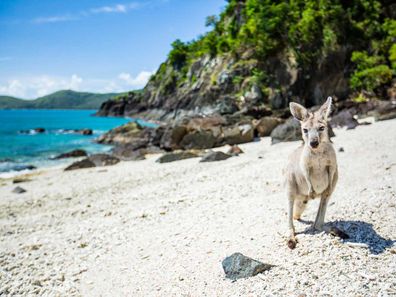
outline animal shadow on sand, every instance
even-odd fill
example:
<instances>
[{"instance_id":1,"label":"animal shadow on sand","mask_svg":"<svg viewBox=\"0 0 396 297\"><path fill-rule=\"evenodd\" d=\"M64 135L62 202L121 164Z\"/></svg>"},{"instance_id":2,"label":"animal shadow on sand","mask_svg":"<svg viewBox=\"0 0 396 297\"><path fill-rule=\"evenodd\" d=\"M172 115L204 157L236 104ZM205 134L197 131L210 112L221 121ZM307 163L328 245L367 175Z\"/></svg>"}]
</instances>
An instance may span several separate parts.
<instances>
[{"instance_id":1,"label":"animal shadow on sand","mask_svg":"<svg viewBox=\"0 0 396 297\"><path fill-rule=\"evenodd\" d=\"M369 223L361 221L344 221L339 221L329 222L324 225L324 229L327 230L335 228L345 233L349 237L342 239L344 243L350 242L355 243L366 244L371 254L379 254L383 253L386 249L392 247L396 242L396 240L386 239L381 236L373 229L373 225ZM315 234L320 233L310 226L310 227L299 233L306 234ZM314 223L310 221L300 220L301 223L310 224Z\"/></svg>"}]
</instances>

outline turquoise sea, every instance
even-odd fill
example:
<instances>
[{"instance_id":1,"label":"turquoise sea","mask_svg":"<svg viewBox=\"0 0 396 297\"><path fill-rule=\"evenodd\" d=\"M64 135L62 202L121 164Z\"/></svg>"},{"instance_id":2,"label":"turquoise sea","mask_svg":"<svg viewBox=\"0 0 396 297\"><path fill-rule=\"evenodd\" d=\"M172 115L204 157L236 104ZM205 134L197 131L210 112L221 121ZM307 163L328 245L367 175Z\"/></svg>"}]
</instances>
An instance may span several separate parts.
<instances>
[{"instance_id":1,"label":"turquoise sea","mask_svg":"<svg viewBox=\"0 0 396 297\"><path fill-rule=\"evenodd\" d=\"M36 167L51 166L59 164L59 162L70 162L70 160L56 161L49 159L59 154L75 149L83 149L90 153L108 151L111 147L94 143L93 140L110 129L123 124L131 120L123 118L99 117L92 116L96 110L0 110L0 173L23 170L28 165L32 165ZM82 135L68 131L76 129L93 129L93 135ZM36 128L44 128L46 132L40 133L36 133L32 130ZM142 121L142 125L149 124Z\"/></svg>"}]
</instances>

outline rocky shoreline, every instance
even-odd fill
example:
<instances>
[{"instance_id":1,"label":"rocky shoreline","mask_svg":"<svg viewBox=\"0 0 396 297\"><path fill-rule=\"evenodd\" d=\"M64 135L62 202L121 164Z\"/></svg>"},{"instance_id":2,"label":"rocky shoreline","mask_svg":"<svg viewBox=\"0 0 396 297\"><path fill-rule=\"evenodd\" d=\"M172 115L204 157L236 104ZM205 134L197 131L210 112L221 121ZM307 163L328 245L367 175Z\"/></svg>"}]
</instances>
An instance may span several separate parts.
<instances>
[{"instance_id":1,"label":"rocky shoreline","mask_svg":"<svg viewBox=\"0 0 396 297\"><path fill-rule=\"evenodd\" d=\"M231 114L220 114L216 113L205 116L184 116L170 121L164 122L155 128L143 127L136 122L132 122L116 128L100 136L96 141L102 144L109 144L114 146L112 154L122 160L143 160L146 154L165 153L175 151L204 150L226 145L233 145L251 142L260 137L270 136L273 144L285 141L294 141L302 139L299 123L291 118L287 110L274 111L268 110L254 113L252 111L238 112ZM362 103L347 101L336 102L330 123L331 127L353 129L360 125L369 123L364 121L359 123L358 119L370 117L377 121L396 118L396 101L389 101L372 100ZM330 136L335 136L331 130ZM318 107L313 106L313 110Z\"/></svg>"}]
</instances>

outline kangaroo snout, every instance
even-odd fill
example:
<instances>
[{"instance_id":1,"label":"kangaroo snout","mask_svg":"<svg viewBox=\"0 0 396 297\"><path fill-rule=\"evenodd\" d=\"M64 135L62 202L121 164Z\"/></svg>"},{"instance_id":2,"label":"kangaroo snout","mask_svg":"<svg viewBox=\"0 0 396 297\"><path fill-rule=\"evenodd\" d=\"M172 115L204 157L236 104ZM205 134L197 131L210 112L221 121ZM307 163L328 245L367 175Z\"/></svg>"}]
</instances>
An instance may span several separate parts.
<instances>
[{"instance_id":1,"label":"kangaroo snout","mask_svg":"<svg viewBox=\"0 0 396 297\"><path fill-rule=\"evenodd\" d=\"M317 140L314 140L310 141L310 146L313 148L317 148L319 144L319 141Z\"/></svg>"}]
</instances>

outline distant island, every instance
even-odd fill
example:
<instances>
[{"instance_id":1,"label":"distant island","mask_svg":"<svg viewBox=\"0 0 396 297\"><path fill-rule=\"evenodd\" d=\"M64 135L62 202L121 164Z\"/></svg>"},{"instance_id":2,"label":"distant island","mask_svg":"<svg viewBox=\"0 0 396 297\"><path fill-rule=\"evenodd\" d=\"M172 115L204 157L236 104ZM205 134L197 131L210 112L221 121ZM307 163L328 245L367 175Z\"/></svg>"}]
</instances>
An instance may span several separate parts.
<instances>
[{"instance_id":1,"label":"distant island","mask_svg":"<svg viewBox=\"0 0 396 297\"><path fill-rule=\"evenodd\" d=\"M84 92L79 92L71 90L62 90L51 94L31 100L27 100L8 96L0 96L0 109L98 109L102 103L121 94L119 93L109 93L103 94Z\"/></svg>"}]
</instances>

